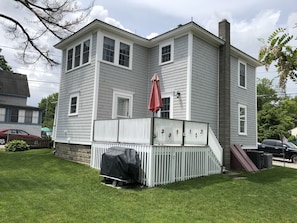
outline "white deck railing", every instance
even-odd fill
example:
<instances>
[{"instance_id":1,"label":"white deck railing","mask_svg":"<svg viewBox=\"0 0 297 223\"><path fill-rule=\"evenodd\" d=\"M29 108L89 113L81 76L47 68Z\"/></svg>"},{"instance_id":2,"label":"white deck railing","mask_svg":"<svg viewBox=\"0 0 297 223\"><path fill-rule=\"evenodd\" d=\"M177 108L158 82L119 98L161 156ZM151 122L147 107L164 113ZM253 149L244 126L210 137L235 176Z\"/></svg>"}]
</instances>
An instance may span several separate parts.
<instances>
[{"instance_id":1,"label":"white deck railing","mask_svg":"<svg viewBox=\"0 0 297 223\"><path fill-rule=\"evenodd\" d=\"M101 160L102 155L108 148L116 146L135 149L138 153L140 158L140 171L139 182L149 187L181 181L197 177L220 173L222 172L223 151L215 135L207 123L202 123L177 120L143 118L145 119L126 119L118 120L96 121L94 131L94 141L92 145L90 166L100 170Z\"/></svg>"}]
</instances>

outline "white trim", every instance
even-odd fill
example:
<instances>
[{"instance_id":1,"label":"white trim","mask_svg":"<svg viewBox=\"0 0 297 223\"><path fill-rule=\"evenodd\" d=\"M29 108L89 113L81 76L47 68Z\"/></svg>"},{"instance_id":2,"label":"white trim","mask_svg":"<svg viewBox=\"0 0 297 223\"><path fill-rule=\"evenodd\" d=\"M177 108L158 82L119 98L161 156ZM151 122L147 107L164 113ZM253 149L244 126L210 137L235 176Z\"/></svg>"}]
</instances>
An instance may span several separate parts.
<instances>
[{"instance_id":1,"label":"white trim","mask_svg":"<svg viewBox=\"0 0 297 223\"><path fill-rule=\"evenodd\" d=\"M247 107L246 105L238 104L238 134L241 135L247 135ZM240 121L241 121L240 109L243 108L245 112L244 117L244 132L241 132L241 125Z\"/></svg>"},{"instance_id":2,"label":"white trim","mask_svg":"<svg viewBox=\"0 0 297 223\"><path fill-rule=\"evenodd\" d=\"M130 41L121 39L110 34L105 33L101 32L100 39L99 43L102 45L98 46L103 50L98 51L99 54L100 52L100 57L99 57L101 62L116 66L122 68L130 70L132 70L133 54L133 43ZM114 62L110 62L103 59L103 51L104 37L110 38L111 39L115 41L114 58ZM130 49L129 50L129 66L120 65L119 63L120 47L120 43L125 43L123 44L129 45Z\"/></svg>"},{"instance_id":3,"label":"white trim","mask_svg":"<svg viewBox=\"0 0 297 223\"><path fill-rule=\"evenodd\" d=\"M164 65L170 63L172 63L174 60L174 41L172 38L172 40L164 42L160 44L159 45L159 65ZM170 60L165 62L162 62L162 48L170 45L171 46L170 51Z\"/></svg>"},{"instance_id":4,"label":"white trim","mask_svg":"<svg viewBox=\"0 0 297 223\"><path fill-rule=\"evenodd\" d=\"M74 116L78 115L79 101L79 93L77 92L78 93L73 93L69 95L69 99L68 110L69 108L68 112L68 116ZM76 97L77 98L76 105L76 111L75 113L71 113L71 99Z\"/></svg>"},{"instance_id":5,"label":"white trim","mask_svg":"<svg viewBox=\"0 0 297 223\"><path fill-rule=\"evenodd\" d=\"M238 60L238 87L245 89L247 89L247 64L244 62L240 60ZM241 86L240 83L240 66L242 63L245 67L245 86Z\"/></svg>"},{"instance_id":6,"label":"white trim","mask_svg":"<svg viewBox=\"0 0 297 223\"><path fill-rule=\"evenodd\" d=\"M133 98L134 92L132 92L124 90L117 89L113 89L113 97L112 114L112 119L117 119L118 117L117 111L117 106L118 98L124 98L129 100L129 108L128 113L129 111L127 118L132 118L133 112Z\"/></svg>"},{"instance_id":7,"label":"white trim","mask_svg":"<svg viewBox=\"0 0 297 223\"><path fill-rule=\"evenodd\" d=\"M188 52L187 69L187 87L186 104L186 120L191 120L191 105L192 87L192 72L193 54L193 33L191 32L189 32L188 37Z\"/></svg>"},{"instance_id":8,"label":"white trim","mask_svg":"<svg viewBox=\"0 0 297 223\"><path fill-rule=\"evenodd\" d=\"M91 129L90 140L93 141L94 129L94 121L96 120L97 116L98 105L99 91L100 70L100 66L99 57L98 53L100 48L99 48L101 41L100 43L99 36L99 32L97 32L97 37L96 42L97 46L96 49L95 66L94 76L93 95L93 99L92 116Z\"/></svg>"},{"instance_id":9,"label":"white trim","mask_svg":"<svg viewBox=\"0 0 297 223\"><path fill-rule=\"evenodd\" d=\"M65 73L69 72L82 67L83 66L87 65L91 63L91 59L92 41L92 36L88 36L90 37L85 38L79 42L76 43L66 49L66 57L65 62L66 60L65 67ZM89 55L88 62L84 63L83 62L83 46L84 42L88 41L89 40L90 42L89 51ZM75 63L75 49L79 44L80 46L80 61L78 66L74 67ZM72 63L71 69L68 69L68 53L71 49L73 50Z\"/></svg>"}]
</instances>

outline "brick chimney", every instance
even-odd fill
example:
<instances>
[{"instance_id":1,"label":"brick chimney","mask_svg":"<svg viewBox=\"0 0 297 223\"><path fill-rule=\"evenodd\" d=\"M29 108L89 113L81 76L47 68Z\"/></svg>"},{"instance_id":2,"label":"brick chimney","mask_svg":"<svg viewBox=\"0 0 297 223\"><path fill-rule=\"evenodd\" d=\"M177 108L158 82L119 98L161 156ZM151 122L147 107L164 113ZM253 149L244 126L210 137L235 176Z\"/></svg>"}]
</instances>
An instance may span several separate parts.
<instances>
[{"instance_id":1,"label":"brick chimney","mask_svg":"<svg viewBox=\"0 0 297 223\"><path fill-rule=\"evenodd\" d=\"M230 23L225 19L219 22L219 37L225 41L224 45L220 46L219 53L219 141L224 150L223 159L223 165L228 169L230 169L230 162L231 158L230 149L231 142L230 139L231 135L230 126L230 111L231 113L230 104L230 46Z\"/></svg>"}]
</instances>

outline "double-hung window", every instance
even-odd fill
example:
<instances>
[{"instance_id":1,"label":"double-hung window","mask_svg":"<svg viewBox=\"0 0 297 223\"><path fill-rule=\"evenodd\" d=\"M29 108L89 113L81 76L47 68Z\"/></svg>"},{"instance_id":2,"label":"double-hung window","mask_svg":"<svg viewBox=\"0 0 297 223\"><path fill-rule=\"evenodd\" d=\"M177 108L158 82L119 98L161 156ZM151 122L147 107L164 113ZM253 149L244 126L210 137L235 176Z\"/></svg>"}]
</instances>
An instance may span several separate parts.
<instances>
[{"instance_id":1,"label":"double-hung window","mask_svg":"<svg viewBox=\"0 0 297 223\"><path fill-rule=\"evenodd\" d=\"M67 50L67 70L71 70L72 69L83 65L89 62L90 60L90 39L88 39L84 41Z\"/></svg>"},{"instance_id":2,"label":"double-hung window","mask_svg":"<svg viewBox=\"0 0 297 223\"><path fill-rule=\"evenodd\" d=\"M173 62L173 50L174 46L173 45L173 41L169 42L159 45L159 64L161 65L166 64L172 62Z\"/></svg>"},{"instance_id":3,"label":"double-hung window","mask_svg":"<svg viewBox=\"0 0 297 223\"><path fill-rule=\"evenodd\" d=\"M160 117L162 118L169 119L170 117L170 97L165 97L167 98L162 98L162 107L160 113Z\"/></svg>"},{"instance_id":4,"label":"double-hung window","mask_svg":"<svg viewBox=\"0 0 297 223\"><path fill-rule=\"evenodd\" d=\"M247 106L239 104L238 107L238 131L239 135L247 135Z\"/></svg>"},{"instance_id":5,"label":"double-hung window","mask_svg":"<svg viewBox=\"0 0 297 223\"><path fill-rule=\"evenodd\" d=\"M31 110L26 110L25 113L25 118L24 122L27 123L32 123L32 121L33 111Z\"/></svg>"},{"instance_id":6,"label":"double-hung window","mask_svg":"<svg viewBox=\"0 0 297 223\"><path fill-rule=\"evenodd\" d=\"M4 122L5 120L6 112L6 108L0 108L0 122Z\"/></svg>"},{"instance_id":7,"label":"double-hung window","mask_svg":"<svg viewBox=\"0 0 297 223\"><path fill-rule=\"evenodd\" d=\"M78 67L80 64L81 49L81 44L80 44L76 46L75 49L75 56L74 63L74 67Z\"/></svg>"},{"instance_id":8,"label":"double-hung window","mask_svg":"<svg viewBox=\"0 0 297 223\"><path fill-rule=\"evenodd\" d=\"M119 64L126 67L129 67L129 63L130 51L130 46L127 44L120 42L119 60Z\"/></svg>"},{"instance_id":9,"label":"double-hung window","mask_svg":"<svg viewBox=\"0 0 297 223\"><path fill-rule=\"evenodd\" d=\"M131 62L132 54L131 56L132 49L132 45L128 43L126 43L117 39L114 39L104 36L103 41L103 46L102 61L107 61L105 62L111 63L115 65L131 69Z\"/></svg>"},{"instance_id":10,"label":"double-hung window","mask_svg":"<svg viewBox=\"0 0 297 223\"><path fill-rule=\"evenodd\" d=\"M69 116L77 115L78 113L78 108L79 98L79 94L77 93L73 94L71 94L69 100Z\"/></svg>"},{"instance_id":11,"label":"double-hung window","mask_svg":"<svg viewBox=\"0 0 297 223\"><path fill-rule=\"evenodd\" d=\"M115 42L116 41L107 37L104 37L103 54L103 60L113 63L114 61Z\"/></svg>"},{"instance_id":12,"label":"double-hung window","mask_svg":"<svg viewBox=\"0 0 297 223\"><path fill-rule=\"evenodd\" d=\"M84 41L83 44L83 53L82 64L84 64L89 62L90 54L90 40L86 40L88 41Z\"/></svg>"},{"instance_id":13,"label":"double-hung window","mask_svg":"<svg viewBox=\"0 0 297 223\"><path fill-rule=\"evenodd\" d=\"M245 88L247 87L246 84L246 64L240 61L239 60L238 69L238 83L239 87Z\"/></svg>"}]
</instances>

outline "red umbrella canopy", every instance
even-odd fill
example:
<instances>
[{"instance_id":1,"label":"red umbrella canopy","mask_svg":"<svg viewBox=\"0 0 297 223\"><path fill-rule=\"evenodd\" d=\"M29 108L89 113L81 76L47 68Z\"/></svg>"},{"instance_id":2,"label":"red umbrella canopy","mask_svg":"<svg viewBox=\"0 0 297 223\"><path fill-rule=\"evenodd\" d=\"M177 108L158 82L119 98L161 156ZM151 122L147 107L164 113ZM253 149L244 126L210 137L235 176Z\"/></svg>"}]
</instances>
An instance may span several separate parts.
<instances>
[{"instance_id":1,"label":"red umbrella canopy","mask_svg":"<svg viewBox=\"0 0 297 223\"><path fill-rule=\"evenodd\" d=\"M151 80L152 82L152 86L151 91L150 98L148 106L148 109L153 112L157 112L158 110L162 108L162 100L160 88L159 78L157 74L155 73L152 78Z\"/></svg>"}]
</instances>

